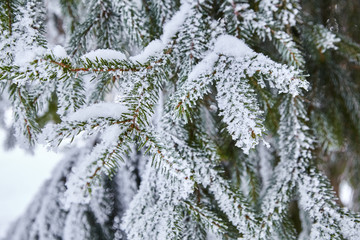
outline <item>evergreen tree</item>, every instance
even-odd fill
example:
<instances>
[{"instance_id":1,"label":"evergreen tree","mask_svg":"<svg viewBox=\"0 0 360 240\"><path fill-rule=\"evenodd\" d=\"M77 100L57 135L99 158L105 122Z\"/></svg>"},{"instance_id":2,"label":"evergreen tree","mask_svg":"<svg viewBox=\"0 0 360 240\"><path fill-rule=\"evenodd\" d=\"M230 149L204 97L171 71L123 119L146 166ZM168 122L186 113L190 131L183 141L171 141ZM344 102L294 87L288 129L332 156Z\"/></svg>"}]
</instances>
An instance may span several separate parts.
<instances>
[{"instance_id":1,"label":"evergreen tree","mask_svg":"<svg viewBox=\"0 0 360 240\"><path fill-rule=\"evenodd\" d=\"M46 144L53 149L67 151L66 155L23 216L11 228L6 239L228 239L358 239L360 232L360 217L356 212L342 207L337 197L340 176L355 188L354 210L359 210L360 163L358 146L360 137L359 75L360 57L360 27L355 25L360 9L358 1L347 0L341 5L329 0L212 0L190 1L151 0L135 1L126 0L56 1L61 8L61 15L49 15L53 1L37 0L5 0L0 2L0 85L2 92L0 100L0 122L6 109L11 109L14 116L13 126L4 126L10 133L8 143L15 142L30 151L35 144ZM56 19L64 24L58 28L66 41L65 46L52 46L52 41L46 30ZM351 14L345 16L340 13L346 10ZM348 27L357 27L352 33Z\"/></svg>"}]
</instances>

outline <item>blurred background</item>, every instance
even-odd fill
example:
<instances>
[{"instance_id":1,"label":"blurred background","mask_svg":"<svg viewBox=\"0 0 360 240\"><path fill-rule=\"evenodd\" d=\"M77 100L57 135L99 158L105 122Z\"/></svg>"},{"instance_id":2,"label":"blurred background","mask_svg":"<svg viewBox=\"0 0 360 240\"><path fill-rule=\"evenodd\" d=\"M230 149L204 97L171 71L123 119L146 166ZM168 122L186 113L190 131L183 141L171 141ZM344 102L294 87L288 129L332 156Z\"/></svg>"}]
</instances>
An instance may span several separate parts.
<instances>
[{"instance_id":1,"label":"blurred background","mask_svg":"<svg viewBox=\"0 0 360 240\"><path fill-rule=\"evenodd\" d=\"M10 225L14 221L23 214L29 204L46 179L50 178L52 170L60 159L61 155L53 152L48 152L45 147L39 146L35 149L33 155L17 147L11 150L6 151L3 146L0 149L0 232L0 239L5 236L6 231ZM0 130L0 143L4 142L6 134L3 130Z\"/></svg>"}]
</instances>

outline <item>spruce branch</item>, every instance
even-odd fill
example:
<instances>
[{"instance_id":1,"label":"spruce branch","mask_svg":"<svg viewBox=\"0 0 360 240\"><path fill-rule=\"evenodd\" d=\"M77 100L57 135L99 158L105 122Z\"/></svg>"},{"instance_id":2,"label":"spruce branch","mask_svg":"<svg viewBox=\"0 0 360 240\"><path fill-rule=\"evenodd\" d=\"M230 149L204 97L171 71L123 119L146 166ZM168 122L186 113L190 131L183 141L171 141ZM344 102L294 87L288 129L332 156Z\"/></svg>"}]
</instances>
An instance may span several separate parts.
<instances>
[{"instance_id":1,"label":"spruce branch","mask_svg":"<svg viewBox=\"0 0 360 240\"><path fill-rule=\"evenodd\" d=\"M305 61L299 48L290 35L285 32L281 31L276 31L272 29L271 28L272 39L275 43L275 45L283 60L290 65L294 66L298 68L303 69L304 67Z\"/></svg>"},{"instance_id":2,"label":"spruce branch","mask_svg":"<svg viewBox=\"0 0 360 240\"><path fill-rule=\"evenodd\" d=\"M358 239L360 219L358 215L339 206L330 182L319 169L316 162L323 155L336 162L341 160L347 170L355 161L341 158L346 154L353 154L350 146L355 146L360 134L347 126L356 125L359 115L357 72L346 63L359 64L359 45L315 22L319 19L311 13L319 11L318 4L312 9L306 9L310 1L288 0L171 1L167 0L129 1L91 0L86 4L81 0L59 1L63 11L54 13L64 24L67 51L59 46L46 50L54 43L45 41L45 26L50 26L54 16L47 15L44 0L22 1L2 1L0 5L0 61L0 85L5 88L0 100L0 123L4 108L2 99L8 95L16 118L13 125L20 142L45 142L55 149L61 149L64 144L73 149L67 156L70 160L54 175L58 184L52 183L41 194L40 204L34 204L25 223L17 224L15 234L10 237L27 236L48 239L56 238L77 239L205 239L209 238L278 239ZM359 177L345 175L350 184L356 186ZM57 113L60 123L45 125ZM272 143L267 151L261 141ZM65 210L60 210L62 203L65 198Z\"/></svg>"},{"instance_id":3,"label":"spruce branch","mask_svg":"<svg viewBox=\"0 0 360 240\"><path fill-rule=\"evenodd\" d=\"M239 233L234 234L229 231L233 230L234 231L231 227L227 225L227 223L223 220L221 218L217 217L215 213L204 206L202 206L193 202L188 201L184 201L184 204L189 211L194 215L198 217L203 222L210 226L211 226L212 231L213 231L217 233L221 236L228 237L240 237Z\"/></svg>"},{"instance_id":4,"label":"spruce branch","mask_svg":"<svg viewBox=\"0 0 360 240\"><path fill-rule=\"evenodd\" d=\"M65 71L76 72L116 72L126 72L130 71L133 72L140 71L140 69L134 68L106 68L102 69L86 68L85 67L79 68L73 68L69 65L67 65L63 63L50 60L50 62L59 66L65 70Z\"/></svg>"}]
</instances>

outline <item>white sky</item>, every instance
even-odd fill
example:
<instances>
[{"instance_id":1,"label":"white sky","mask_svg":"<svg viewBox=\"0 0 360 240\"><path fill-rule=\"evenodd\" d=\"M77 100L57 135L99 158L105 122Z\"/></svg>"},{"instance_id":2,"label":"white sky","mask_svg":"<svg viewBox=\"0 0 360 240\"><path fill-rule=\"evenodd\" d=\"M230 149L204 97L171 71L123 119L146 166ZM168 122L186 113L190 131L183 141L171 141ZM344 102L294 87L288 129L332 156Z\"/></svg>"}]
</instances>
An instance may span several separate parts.
<instances>
[{"instance_id":1,"label":"white sky","mask_svg":"<svg viewBox=\"0 0 360 240\"><path fill-rule=\"evenodd\" d=\"M17 147L11 151L4 151L2 147L5 134L3 130L0 130L0 239L4 236L10 224L22 214L37 192L44 181L51 176L51 172L60 158L62 154L56 154L52 152L48 152L44 147L37 147L34 155L30 155Z\"/></svg>"}]
</instances>

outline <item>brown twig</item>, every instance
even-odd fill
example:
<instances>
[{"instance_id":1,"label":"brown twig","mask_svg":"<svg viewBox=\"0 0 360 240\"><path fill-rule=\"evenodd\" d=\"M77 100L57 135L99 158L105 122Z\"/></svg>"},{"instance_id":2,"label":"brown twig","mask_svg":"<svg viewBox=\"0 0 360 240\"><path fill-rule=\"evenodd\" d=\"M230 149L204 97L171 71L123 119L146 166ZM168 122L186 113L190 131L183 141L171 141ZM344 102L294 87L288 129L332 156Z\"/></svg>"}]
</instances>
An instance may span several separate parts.
<instances>
[{"instance_id":1,"label":"brown twig","mask_svg":"<svg viewBox=\"0 0 360 240\"><path fill-rule=\"evenodd\" d=\"M54 61L55 60L50 60L50 62L55 64L72 72L90 72L88 71L97 72L111 72L116 71L127 72L131 71L132 72L140 71L140 69L134 68L117 68L101 69L83 68L70 68L72 67L63 63Z\"/></svg>"},{"instance_id":2,"label":"brown twig","mask_svg":"<svg viewBox=\"0 0 360 240\"><path fill-rule=\"evenodd\" d=\"M102 69L84 68L71 68L71 66L63 63L52 60L49 62L57 65L72 72L91 72L89 71L96 72L113 72L117 71L126 72L137 72L143 70L140 68L112 68ZM148 69L148 70L153 68L154 67L149 64L148 64L144 66L144 69ZM155 63L160 63L164 60L161 58L154 62ZM168 51L165 52L165 54L170 54L171 52L171 48L169 48Z\"/></svg>"}]
</instances>

